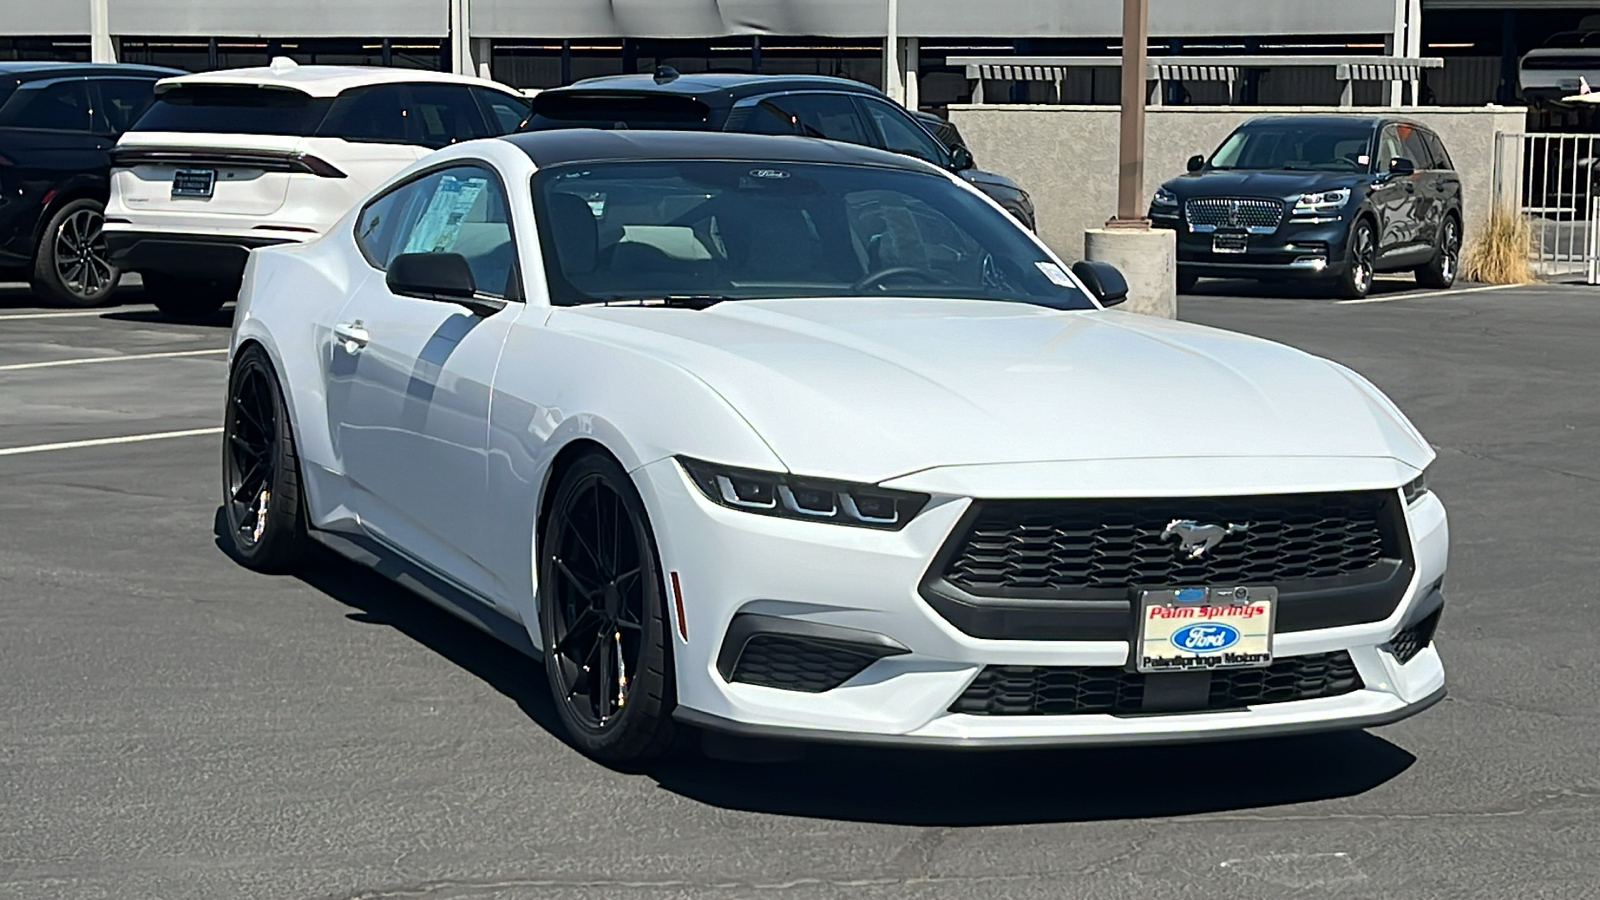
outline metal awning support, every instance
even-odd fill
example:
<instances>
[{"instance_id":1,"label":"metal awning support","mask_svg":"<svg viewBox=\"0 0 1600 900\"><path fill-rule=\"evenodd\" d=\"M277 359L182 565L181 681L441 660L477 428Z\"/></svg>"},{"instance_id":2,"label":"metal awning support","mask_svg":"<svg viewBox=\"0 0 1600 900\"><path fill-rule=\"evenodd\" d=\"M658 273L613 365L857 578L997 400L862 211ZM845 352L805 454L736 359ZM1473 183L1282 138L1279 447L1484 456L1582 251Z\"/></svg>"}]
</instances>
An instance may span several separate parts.
<instances>
[{"instance_id":1,"label":"metal awning support","mask_svg":"<svg viewBox=\"0 0 1600 900\"><path fill-rule=\"evenodd\" d=\"M1444 59L1435 57L1258 55L1254 56L1179 56L1150 58L1146 65L1146 80L1154 89L1154 105L1160 105L1166 81L1209 81L1230 83L1230 99L1237 97L1237 86L1246 71L1254 69L1295 68L1333 68L1337 79L1343 83L1340 106L1353 106L1353 83L1359 81L1416 82L1424 69L1443 69ZM1062 81L1073 68L1120 68L1120 60L1115 57L950 57L948 63L965 67L966 78L974 83L972 103L983 103L983 81L988 80L1042 82L1053 83L1055 101L1060 102ZM1412 106L1417 104L1416 91L1412 93Z\"/></svg>"}]
</instances>

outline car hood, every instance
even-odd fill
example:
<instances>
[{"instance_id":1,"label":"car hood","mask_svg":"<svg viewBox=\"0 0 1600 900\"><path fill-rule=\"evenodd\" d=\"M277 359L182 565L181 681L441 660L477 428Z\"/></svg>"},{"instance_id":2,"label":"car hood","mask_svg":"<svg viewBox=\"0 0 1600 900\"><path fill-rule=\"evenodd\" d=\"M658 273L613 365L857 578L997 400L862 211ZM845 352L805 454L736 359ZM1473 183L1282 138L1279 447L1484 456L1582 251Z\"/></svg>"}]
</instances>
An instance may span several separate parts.
<instances>
[{"instance_id":1,"label":"car hood","mask_svg":"<svg viewBox=\"0 0 1600 900\"><path fill-rule=\"evenodd\" d=\"M1291 198L1304 193L1352 187L1361 179L1354 173L1337 173L1273 170L1209 170L1184 175L1166 182L1163 186L1183 199L1199 197L1236 196Z\"/></svg>"},{"instance_id":2,"label":"car hood","mask_svg":"<svg viewBox=\"0 0 1600 900\"><path fill-rule=\"evenodd\" d=\"M975 185L1002 188L1021 193L1022 189L1011 179L1003 175L974 168L965 170L959 173L960 177Z\"/></svg>"},{"instance_id":3,"label":"car hood","mask_svg":"<svg viewBox=\"0 0 1600 900\"><path fill-rule=\"evenodd\" d=\"M550 326L627 346L690 371L723 396L794 473L871 482L939 466L1145 458L1384 457L1421 469L1433 452L1393 405L1355 373L1295 349L1243 335L1118 311L1058 311L1020 303L900 298L733 301L702 310L602 307L556 310Z\"/></svg>"}]
</instances>

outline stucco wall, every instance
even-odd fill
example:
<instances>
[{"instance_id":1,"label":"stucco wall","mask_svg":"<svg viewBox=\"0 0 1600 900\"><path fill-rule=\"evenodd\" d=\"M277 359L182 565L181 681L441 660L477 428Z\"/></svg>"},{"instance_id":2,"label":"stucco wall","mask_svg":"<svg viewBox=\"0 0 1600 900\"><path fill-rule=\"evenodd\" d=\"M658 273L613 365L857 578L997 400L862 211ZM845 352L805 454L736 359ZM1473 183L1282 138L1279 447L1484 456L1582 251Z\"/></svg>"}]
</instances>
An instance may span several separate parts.
<instances>
[{"instance_id":1,"label":"stucco wall","mask_svg":"<svg viewBox=\"0 0 1600 900\"><path fill-rule=\"evenodd\" d=\"M963 105L950 107L951 116L983 168L1008 175L1030 192L1037 210L1040 234L1059 254L1074 259L1082 255L1084 229L1101 226L1115 212L1119 113L1114 106ZM1466 108L1423 107L1388 110L1367 108L1349 111L1355 115L1398 114L1420 121L1439 133L1453 159L1463 183L1467 236L1470 241L1491 204L1496 134L1524 131L1524 109L1500 107ZM1184 172L1187 159L1196 154L1209 154L1239 124L1253 116L1294 113L1339 113L1327 107L1167 107L1148 110L1145 180L1146 201L1160 183Z\"/></svg>"}]
</instances>

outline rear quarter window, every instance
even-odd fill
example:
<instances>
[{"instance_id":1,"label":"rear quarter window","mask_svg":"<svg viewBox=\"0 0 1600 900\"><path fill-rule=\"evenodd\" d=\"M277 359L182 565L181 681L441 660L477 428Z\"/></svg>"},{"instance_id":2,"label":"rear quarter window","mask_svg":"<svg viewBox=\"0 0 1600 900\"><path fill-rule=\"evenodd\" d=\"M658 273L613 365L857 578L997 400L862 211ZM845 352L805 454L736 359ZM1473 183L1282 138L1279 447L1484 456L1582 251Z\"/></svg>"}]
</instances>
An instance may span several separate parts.
<instances>
[{"instance_id":1,"label":"rear quarter window","mask_svg":"<svg viewBox=\"0 0 1600 900\"><path fill-rule=\"evenodd\" d=\"M330 105L328 99L312 97L299 91L265 87L196 85L172 88L159 95L156 101L131 130L138 132L160 132L311 136L316 133Z\"/></svg>"}]
</instances>

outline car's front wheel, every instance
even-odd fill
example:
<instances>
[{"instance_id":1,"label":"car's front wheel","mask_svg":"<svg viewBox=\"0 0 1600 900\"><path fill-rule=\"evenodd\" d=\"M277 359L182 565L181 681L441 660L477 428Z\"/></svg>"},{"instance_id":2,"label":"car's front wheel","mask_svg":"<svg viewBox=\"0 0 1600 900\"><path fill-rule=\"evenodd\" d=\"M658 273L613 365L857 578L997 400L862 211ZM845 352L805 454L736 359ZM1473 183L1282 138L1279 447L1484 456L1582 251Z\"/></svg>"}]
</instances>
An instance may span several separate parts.
<instances>
[{"instance_id":1,"label":"car's front wheel","mask_svg":"<svg viewBox=\"0 0 1600 900\"><path fill-rule=\"evenodd\" d=\"M295 441L282 391L266 352L253 344L240 353L230 378L224 429L223 456L223 506L228 546L235 558L250 568L267 572L288 572L301 567L315 550L307 531Z\"/></svg>"},{"instance_id":2,"label":"car's front wheel","mask_svg":"<svg viewBox=\"0 0 1600 900\"><path fill-rule=\"evenodd\" d=\"M1436 289L1448 289L1454 285L1459 264L1462 242L1462 234L1459 220L1452 214L1447 217L1441 229L1439 240L1434 257L1429 264L1416 270L1416 280L1420 286Z\"/></svg>"},{"instance_id":3,"label":"car's front wheel","mask_svg":"<svg viewBox=\"0 0 1600 900\"><path fill-rule=\"evenodd\" d=\"M78 199L65 204L51 216L41 234L30 281L35 293L51 304L73 307L95 307L107 301L117 286L120 272L109 263L103 231L104 205L94 199Z\"/></svg>"},{"instance_id":4,"label":"car's front wheel","mask_svg":"<svg viewBox=\"0 0 1600 900\"><path fill-rule=\"evenodd\" d=\"M539 548L539 617L546 670L556 706L572 742L583 752L610 765L635 765L663 755L674 742L674 690L661 569L644 507L627 473L612 458L595 451L573 461L556 488Z\"/></svg>"},{"instance_id":5,"label":"car's front wheel","mask_svg":"<svg viewBox=\"0 0 1600 900\"><path fill-rule=\"evenodd\" d=\"M225 302L236 298L239 286L237 281L222 279L198 279L173 276L158 272L141 272L146 297L161 313L176 320L190 322L205 320L217 312Z\"/></svg>"},{"instance_id":6,"label":"car's front wheel","mask_svg":"<svg viewBox=\"0 0 1600 900\"><path fill-rule=\"evenodd\" d=\"M1375 231L1370 221L1364 218L1357 221L1351 233L1347 248L1346 265L1338 280L1337 289L1339 294L1350 299L1359 299L1368 296L1372 290L1377 260L1377 245Z\"/></svg>"}]
</instances>

